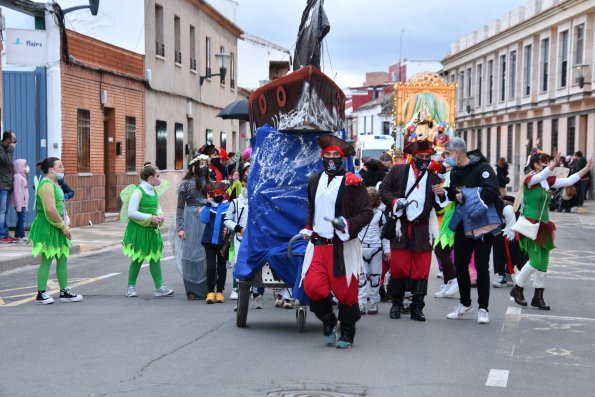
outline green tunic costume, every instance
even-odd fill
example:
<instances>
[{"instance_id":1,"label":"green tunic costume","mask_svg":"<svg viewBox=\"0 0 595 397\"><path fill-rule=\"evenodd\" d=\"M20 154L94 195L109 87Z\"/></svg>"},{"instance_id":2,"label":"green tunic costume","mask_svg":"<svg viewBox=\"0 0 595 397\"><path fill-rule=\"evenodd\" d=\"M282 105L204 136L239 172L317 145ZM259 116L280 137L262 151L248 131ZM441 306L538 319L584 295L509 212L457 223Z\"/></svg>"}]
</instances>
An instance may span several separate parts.
<instances>
[{"instance_id":1,"label":"green tunic costume","mask_svg":"<svg viewBox=\"0 0 595 397\"><path fill-rule=\"evenodd\" d=\"M527 253L529 257L529 262L532 267L542 272L546 272L549 264L549 253L555 247L553 241L553 231L556 226L549 222L549 202L551 198L551 194L540 185L536 185L532 188L528 188L526 182L523 186L523 215L528 219L537 221L541 219L538 235L536 240L532 240L521 235L519 242L520 249Z\"/></svg>"},{"instance_id":2,"label":"green tunic costume","mask_svg":"<svg viewBox=\"0 0 595 397\"><path fill-rule=\"evenodd\" d=\"M45 185L51 185L53 188L54 198L56 208L60 217L64 218L64 194L62 190L59 186L48 179L42 179L37 188L36 195L36 216L31 226L29 238L33 245L32 252L33 256L38 256L42 254L47 258L59 257L62 256L69 257L70 241L64 234L58 224L51 221L46 213L46 209L47 205L40 194Z\"/></svg>"},{"instance_id":3,"label":"green tunic costume","mask_svg":"<svg viewBox=\"0 0 595 397\"><path fill-rule=\"evenodd\" d=\"M137 221L130 218L123 238L123 250L124 254L136 262L145 259L148 261L159 261L162 255L163 243L159 226L150 224L150 220L144 221ZM157 191L154 195L148 195L139 185L137 189L142 196L139 204L138 211L147 214L156 215L159 207Z\"/></svg>"}]
</instances>

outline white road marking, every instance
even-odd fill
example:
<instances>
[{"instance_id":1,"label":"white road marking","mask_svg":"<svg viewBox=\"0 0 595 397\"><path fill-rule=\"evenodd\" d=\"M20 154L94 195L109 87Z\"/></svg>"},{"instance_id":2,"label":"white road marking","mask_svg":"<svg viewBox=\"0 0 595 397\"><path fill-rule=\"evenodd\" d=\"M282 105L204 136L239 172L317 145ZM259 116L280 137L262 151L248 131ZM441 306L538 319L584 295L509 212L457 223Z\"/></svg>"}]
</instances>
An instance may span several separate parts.
<instances>
[{"instance_id":1,"label":"white road marking","mask_svg":"<svg viewBox=\"0 0 595 397\"><path fill-rule=\"evenodd\" d=\"M142 265L141 264L141 268L145 268L149 266L149 263L146 263Z\"/></svg>"},{"instance_id":2,"label":"white road marking","mask_svg":"<svg viewBox=\"0 0 595 397\"><path fill-rule=\"evenodd\" d=\"M521 308L517 307L508 307L506 313L508 315L521 315Z\"/></svg>"},{"instance_id":3,"label":"white road marking","mask_svg":"<svg viewBox=\"0 0 595 397\"><path fill-rule=\"evenodd\" d=\"M175 258L175 256L168 256L163 258L162 257L161 261L164 261L169 260Z\"/></svg>"},{"instance_id":4,"label":"white road marking","mask_svg":"<svg viewBox=\"0 0 595 397\"><path fill-rule=\"evenodd\" d=\"M506 313L511 315L523 318L539 318L559 320L574 321L595 321L595 318L573 317L572 317L549 315L543 314L545 315L537 314L525 314L527 313L517 314L510 313Z\"/></svg>"},{"instance_id":5,"label":"white road marking","mask_svg":"<svg viewBox=\"0 0 595 397\"><path fill-rule=\"evenodd\" d=\"M115 276L122 273L112 273L101 276L83 279L79 281L73 283L69 286L74 288L88 284L107 278ZM34 301L36 299L36 295L33 293L27 296L30 297L23 299L19 300L8 303L4 303L2 299L0 299L0 307L14 307L26 303ZM59 292L59 287L46 292L51 295L55 294ZM4 298L9 298L5 296Z\"/></svg>"},{"instance_id":6,"label":"white road marking","mask_svg":"<svg viewBox=\"0 0 595 397\"><path fill-rule=\"evenodd\" d=\"M491 369L490 371L485 385L489 387L501 387L506 388L509 374L509 370L505 370Z\"/></svg>"}]
</instances>

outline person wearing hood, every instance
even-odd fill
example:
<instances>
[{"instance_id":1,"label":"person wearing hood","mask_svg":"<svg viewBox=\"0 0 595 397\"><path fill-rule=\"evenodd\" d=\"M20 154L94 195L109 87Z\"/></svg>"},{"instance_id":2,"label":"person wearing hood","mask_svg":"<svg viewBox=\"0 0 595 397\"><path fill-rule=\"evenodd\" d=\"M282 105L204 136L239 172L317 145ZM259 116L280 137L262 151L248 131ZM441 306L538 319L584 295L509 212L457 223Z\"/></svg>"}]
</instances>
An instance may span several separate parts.
<instances>
[{"instance_id":1,"label":"person wearing hood","mask_svg":"<svg viewBox=\"0 0 595 397\"><path fill-rule=\"evenodd\" d=\"M384 163L377 159L373 158L366 158L364 162L367 172L362 176L365 187L375 187L378 183L382 181L388 172L388 168L386 167Z\"/></svg>"},{"instance_id":2,"label":"person wearing hood","mask_svg":"<svg viewBox=\"0 0 595 397\"><path fill-rule=\"evenodd\" d=\"M471 300L471 282L468 268L472 255L474 254L477 277L478 305L477 324L485 324L489 323L488 309L490 286L489 262L494 236L488 229L479 239L466 235L461 221L456 229L454 245L455 255L455 265L460 296L460 303L456 306L454 311L447 315L447 319L466 319L471 317L474 311ZM446 163L453 168L450 175L450 185L447 191L450 200L455 201L457 206L462 205L464 200L461 188L478 188L480 201L487 207L494 206L500 195L497 177L492 167L478 149L467 152L467 146L464 140L460 138L454 138L445 144L445 150L447 154Z\"/></svg>"},{"instance_id":3,"label":"person wearing hood","mask_svg":"<svg viewBox=\"0 0 595 397\"><path fill-rule=\"evenodd\" d=\"M17 215L17 220L14 237L15 242L26 242L25 235L25 226L27 219L29 200L29 194L27 177L30 170L28 163L25 159L16 159L13 164L14 172L13 185L13 189L10 206L16 209Z\"/></svg>"},{"instance_id":4,"label":"person wearing hood","mask_svg":"<svg viewBox=\"0 0 595 397\"><path fill-rule=\"evenodd\" d=\"M428 140L417 140L406 145L403 152L411 156L407 163L394 165L380 185L379 192L381 199L396 220L395 235L391 240L390 266L391 276L389 283L392 305L389 313L390 319L400 319L403 308L407 279L411 279L412 302L410 306L411 320L423 322L425 318L423 311L425 304L424 300L427 293L429 272L431 263L433 238L438 236L438 220L433 210L439 210L447 205L449 201L441 184L441 180L431 165L431 157L434 152L432 142Z\"/></svg>"},{"instance_id":5,"label":"person wearing hood","mask_svg":"<svg viewBox=\"0 0 595 397\"><path fill-rule=\"evenodd\" d=\"M9 230L6 222L6 218L8 211L10 200L9 202L10 193L13 187L13 178L14 174L13 165L13 156L16 146L17 139L15 133L8 130L3 133L1 142L0 143L0 243L12 243L14 239L9 236Z\"/></svg>"}]
</instances>

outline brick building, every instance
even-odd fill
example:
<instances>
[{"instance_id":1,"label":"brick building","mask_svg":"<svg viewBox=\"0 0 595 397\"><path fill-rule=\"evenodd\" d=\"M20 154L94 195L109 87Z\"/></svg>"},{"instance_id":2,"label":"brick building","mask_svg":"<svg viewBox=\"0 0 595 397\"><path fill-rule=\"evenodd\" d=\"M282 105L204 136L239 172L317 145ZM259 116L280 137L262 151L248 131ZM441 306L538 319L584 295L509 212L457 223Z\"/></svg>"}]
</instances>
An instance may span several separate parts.
<instances>
[{"instance_id":1,"label":"brick building","mask_svg":"<svg viewBox=\"0 0 595 397\"><path fill-rule=\"evenodd\" d=\"M138 170L144 162L145 144L145 116L144 107L145 93L143 56L71 31L67 31L69 61L62 61L61 74L62 106L62 158L65 168L65 180L76 192L75 196L66 203L73 226L87 224L90 220L94 223L104 222L106 213L117 212L120 207L118 202L121 189L130 183L138 183Z\"/></svg>"}]
</instances>

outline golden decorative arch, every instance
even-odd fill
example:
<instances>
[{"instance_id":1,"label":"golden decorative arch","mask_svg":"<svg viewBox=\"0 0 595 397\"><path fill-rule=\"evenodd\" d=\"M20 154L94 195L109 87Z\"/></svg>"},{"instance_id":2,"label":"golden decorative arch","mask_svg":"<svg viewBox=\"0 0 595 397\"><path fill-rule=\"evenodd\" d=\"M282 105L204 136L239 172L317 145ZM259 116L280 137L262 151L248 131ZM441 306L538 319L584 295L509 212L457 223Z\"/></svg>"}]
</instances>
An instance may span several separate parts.
<instances>
[{"instance_id":1,"label":"golden decorative arch","mask_svg":"<svg viewBox=\"0 0 595 397\"><path fill-rule=\"evenodd\" d=\"M432 72L420 72L415 75L405 83L401 82L396 83L394 87L395 93L394 101L395 117L395 124L397 128L405 128L407 123L411 122L411 117L412 109L407 107L407 103L412 100L414 103L418 94L423 94L427 93L432 94L432 98L436 98L443 102L445 109L445 121L449 130L454 130L455 120L455 107L456 83L446 83L443 78L436 73Z\"/></svg>"}]
</instances>

